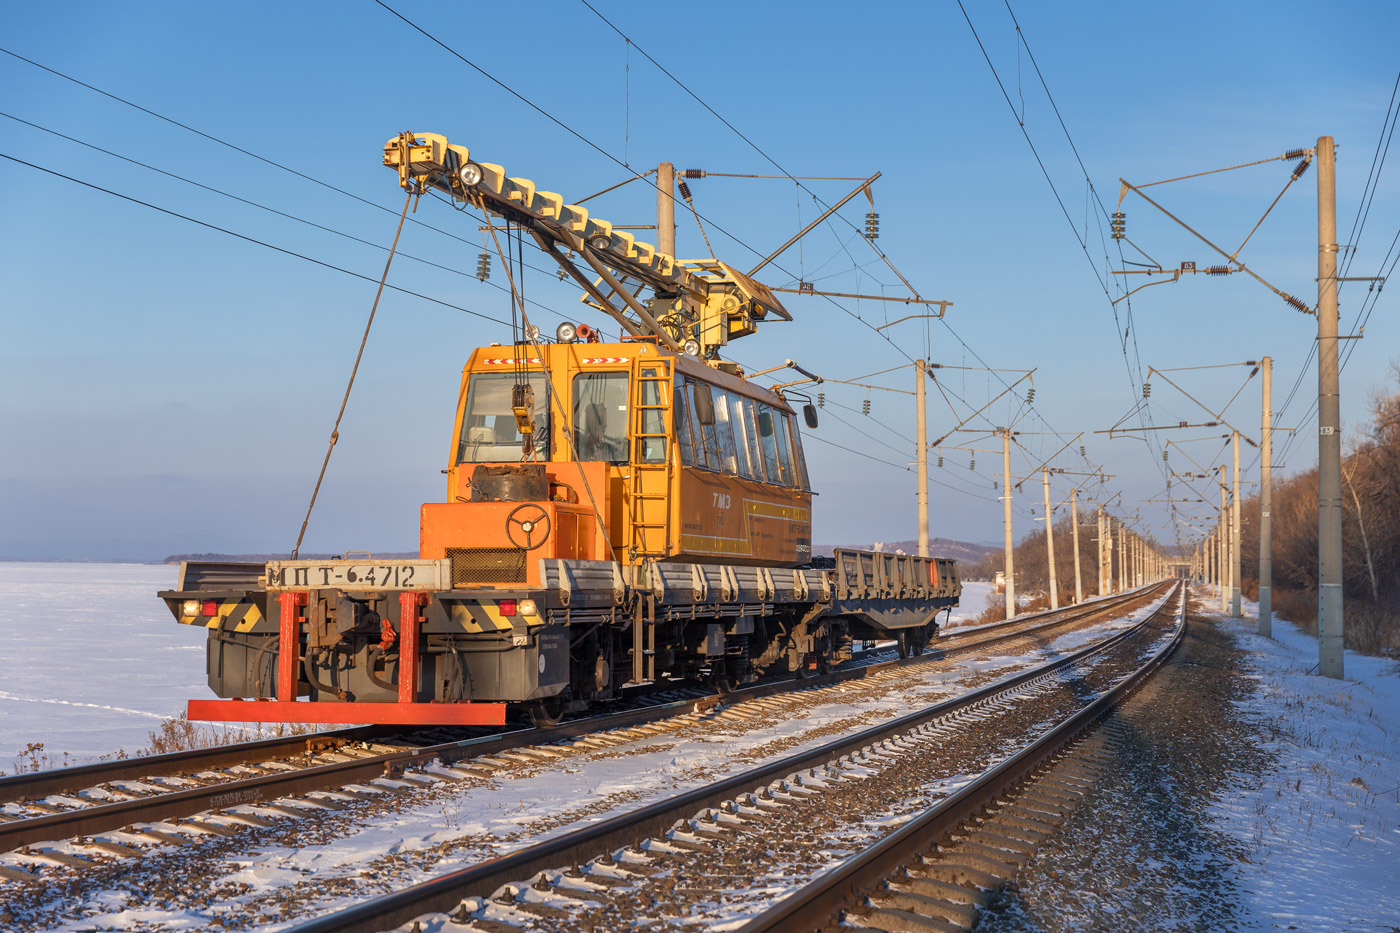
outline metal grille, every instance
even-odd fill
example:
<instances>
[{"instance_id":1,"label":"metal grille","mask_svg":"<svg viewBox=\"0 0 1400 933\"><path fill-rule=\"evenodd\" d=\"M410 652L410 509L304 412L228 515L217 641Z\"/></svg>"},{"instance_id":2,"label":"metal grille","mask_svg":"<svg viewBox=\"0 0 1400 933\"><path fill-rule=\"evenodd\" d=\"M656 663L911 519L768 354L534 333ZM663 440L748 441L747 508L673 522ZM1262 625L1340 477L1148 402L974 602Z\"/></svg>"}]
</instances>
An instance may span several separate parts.
<instances>
[{"instance_id":1,"label":"metal grille","mask_svg":"<svg viewBox=\"0 0 1400 933\"><path fill-rule=\"evenodd\" d=\"M451 561L453 585L483 583L526 583L526 552L516 548L450 548L445 552Z\"/></svg>"}]
</instances>

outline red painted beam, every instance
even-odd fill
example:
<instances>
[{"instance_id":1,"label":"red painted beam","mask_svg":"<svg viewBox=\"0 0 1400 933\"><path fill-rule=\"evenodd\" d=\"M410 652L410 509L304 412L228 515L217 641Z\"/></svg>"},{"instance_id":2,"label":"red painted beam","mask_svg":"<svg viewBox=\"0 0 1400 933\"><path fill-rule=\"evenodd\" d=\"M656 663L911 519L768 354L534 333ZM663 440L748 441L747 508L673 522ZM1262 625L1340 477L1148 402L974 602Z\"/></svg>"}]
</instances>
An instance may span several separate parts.
<instances>
[{"instance_id":1,"label":"red painted beam","mask_svg":"<svg viewBox=\"0 0 1400 933\"><path fill-rule=\"evenodd\" d=\"M506 703L294 702L264 700L189 700L186 717L192 721L266 722L333 724L441 725L501 725L505 723Z\"/></svg>"}]
</instances>

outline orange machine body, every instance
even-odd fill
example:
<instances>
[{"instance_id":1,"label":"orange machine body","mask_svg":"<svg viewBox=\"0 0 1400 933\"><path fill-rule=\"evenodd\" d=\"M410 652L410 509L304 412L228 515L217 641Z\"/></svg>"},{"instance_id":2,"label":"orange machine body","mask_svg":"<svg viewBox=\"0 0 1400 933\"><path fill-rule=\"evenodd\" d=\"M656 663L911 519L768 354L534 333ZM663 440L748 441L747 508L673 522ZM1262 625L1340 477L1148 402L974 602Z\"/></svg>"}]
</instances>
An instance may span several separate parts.
<instances>
[{"instance_id":1,"label":"orange machine body","mask_svg":"<svg viewBox=\"0 0 1400 933\"><path fill-rule=\"evenodd\" d=\"M794 410L777 394L690 356L672 353L649 339L615 343L580 343L476 349L464 368L447 473L447 501L422 506L420 557L453 559L454 586L539 584L539 558L615 560L628 565L644 560L796 566L810 561L811 493ZM479 501L471 480L479 467L538 462L549 479L548 498L535 504L548 516L548 533L532 549L523 551L519 523L511 540L511 514L519 515L520 501ZM522 383L532 386L535 429L532 449L526 453L510 403L510 389ZM696 402L696 393L709 395L708 406ZM698 409L713 409L709 424Z\"/></svg>"}]
</instances>

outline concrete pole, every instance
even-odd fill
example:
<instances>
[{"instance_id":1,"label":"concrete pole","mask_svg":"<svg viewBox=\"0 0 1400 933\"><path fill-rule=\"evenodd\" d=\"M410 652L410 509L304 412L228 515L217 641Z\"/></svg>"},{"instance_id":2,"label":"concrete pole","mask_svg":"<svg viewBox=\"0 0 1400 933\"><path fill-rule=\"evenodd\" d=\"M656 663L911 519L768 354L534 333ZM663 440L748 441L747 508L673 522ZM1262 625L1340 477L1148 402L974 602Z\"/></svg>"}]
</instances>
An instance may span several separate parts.
<instances>
[{"instance_id":1,"label":"concrete pole","mask_svg":"<svg viewBox=\"0 0 1400 933\"><path fill-rule=\"evenodd\" d=\"M1131 587L1131 581L1128 575L1129 566L1127 561L1129 552L1128 550L1126 526L1120 521L1119 526L1119 591L1125 590Z\"/></svg>"},{"instance_id":2,"label":"concrete pole","mask_svg":"<svg viewBox=\"0 0 1400 933\"><path fill-rule=\"evenodd\" d=\"M1232 431L1233 453L1233 473L1231 531L1232 567L1231 618L1241 618L1242 564L1242 526L1240 486L1240 436L1238 431Z\"/></svg>"},{"instance_id":3,"label":"concrete pole","mask_svg":"<svg viewBox=\"0 0 1400 933\"><path fill-rule=\"evenodd\" d=\"M675 258L675 234L674 167L672 163L664 162L658 165L657 176L657 217L658 250Z\"/></svg>"},{"instance_id":4,"label":"concrete pole","mask_svg":"<svg viewBox=\"0 0 1400 933\"><path fill-rule=\"evenodd\" d=\"M1326 135L1317 142L1318 204L1318 400L1319 450L1318 470L1319 586L1318 630L1320 643L1319 672L1325 677L1342 678L1344 663L1340 402L1339 398L1337 264L1334 140Z\"/></svg>"},{"instance_id":5,"label":"concrete pole","mask_svg":"<svg viewBox=\"0 0 1400 933\"><path fill-rule=\"evenodd\" d=\"M917 459L917 484L918 555L922 557L929 557L929 512L928 489L928 448L926 432L925 361L920 359L915 361L916 391L916 437Z\"/></svg>"},{"instance_id":6,"label":"concrete pole","mask_svg":"<svg viewBox=\"0 0 1400 933\"><path fill-rule=\"evenodd\" d=\"M1002 492L1004 523L1004 566L1006 609L1006 619L1010 619L1016 614L1014 572L1014 546L1012 528L1012 515L1010 473L1010 428L1003 428L1000 432L1002 436L1003 446L1003 475Z\"/></svg>"},{"instance_id":7,"label":"concrete pole","mask_svg":"<svg viewBox=\"0 0 1400 933\"><path fill-rule=\"evenodd\" d=\"M1204 582L1208 589L1208 591L1214 587L1215 583L1215 572L1214 559L1215 544L1214 533L1213 531L1207 535L1205 543L1205 552L1206 570Z\"/></svg>"},{"instance_id":8,"label":"concrete pole","mask_svg":"<svg viewBox=\"0 0 1400 933\"><path fill-rule=\"evenodd\" d=\"M1229 547L1230 541L1229 516L1227 496L1226 465L1220 464L1219 471L1220 503L1219 520L1221 555L1221 575L1220 610L1223 614L1229 612L1229 598L1233 583L1230 575L1232 563Z\"/></svg>"},{"instance_id":9,"label":"concrete pole","mask_svg":"<svg viewBox=\"0 0 1400 933\"><path fill-rule=\"evenodd\" d=\"M1053 537L1053 518L1050 501L1048 469L1043 467L1042 472L1044 499L1046 540L1048 565L1050 600L1051 610L1059 608Z\"/></svg>"},{"instance_id":10,"label":"concrete pole","mask_svg":"<svg viewBox=\"0 0 1400 933\"><path fill-rule=\"evenodd\" d=\"M1097 506L1096 511L1096 516L1098 572L1096 595L1101 596L1106 595L1105 574L1105 536L1103 510L1102 506Z\"/></svg>"},{"instance_id":11,"label":"concrete pole","mask_svg":"<svg viewBox=\"0 0 1400 933\"><path fill-rule=\"evenodd\" d=\"M1271 548L1271 478L1272 464L1271 357L1266 356L1261 360L1262 378L1262 407L1260 485L1259 580L1258 634L1271 638L1271 581L1272 571Z\"/></svg>"},{"instance_id":12,"label":"concrete pole","mask_svg":"<svg viewBox=\"0 0 1400 933\"><path fill-rule=\"evenodd\" d=\"M1081 566L1079 538L1079 525L1077 511L1077 488L1071 490L1072 543L1073 547L1075 575L1075 600L1076 604L1083 602L1083 594L1081 578Z\"/></svg>"}]
</instances>

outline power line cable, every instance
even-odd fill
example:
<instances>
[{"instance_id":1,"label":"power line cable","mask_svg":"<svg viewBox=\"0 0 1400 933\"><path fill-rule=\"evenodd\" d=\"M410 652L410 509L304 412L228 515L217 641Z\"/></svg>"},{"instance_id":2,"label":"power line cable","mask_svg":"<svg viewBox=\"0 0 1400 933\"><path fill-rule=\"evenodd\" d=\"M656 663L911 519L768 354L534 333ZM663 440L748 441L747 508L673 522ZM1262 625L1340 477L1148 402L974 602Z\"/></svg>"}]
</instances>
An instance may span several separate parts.
<instances>
[{"instance_id":1,"label":"power line cable","mask_svg":"<svg viewBox=\"0 0 1400 933\"><path fill-rule=\"evenodd\" d=\"M377 279L289 249L230 230L151 203L0 152L1 158L74 183L151 209L277 252L378 285ZM465 313L495 323L508 326L509 322L439 299L397 286L386 284L386 288Z\"/></svg>"}]
</instances>

